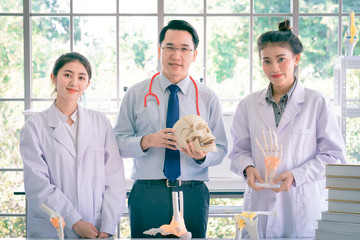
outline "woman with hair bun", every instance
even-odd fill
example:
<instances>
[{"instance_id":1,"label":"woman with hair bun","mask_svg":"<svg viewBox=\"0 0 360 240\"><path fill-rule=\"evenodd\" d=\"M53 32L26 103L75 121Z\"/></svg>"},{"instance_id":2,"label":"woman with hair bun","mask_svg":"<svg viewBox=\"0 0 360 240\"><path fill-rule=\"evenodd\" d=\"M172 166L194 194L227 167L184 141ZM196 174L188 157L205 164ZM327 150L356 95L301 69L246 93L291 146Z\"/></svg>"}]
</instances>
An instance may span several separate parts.
<instances>
[{"instance_id":1,"label":"woman with hair bun","mask_svg":"<svg viewBox=\"0 0 360 240\"><path fill-rule=\"evenodd\" d=\"M346 163L344 142L341 135L332 105L328 99L318 91L305 88L295 75L303 47L299 39L292 33L289 20L279 23L278 31L270 31L263 34L258 38L258 49L264 74L270 82L267 88L249 95L240 101L235 112L231 130L234 145L229 157L231 161L231 170L245 178L248 185L244 195L243 211L277 211L277 216L259 216L258 229L260 238L285 238L314 237L317 226L316 220L321 218L320 212L326 210L325 165L331 163ZM268 131L274 129L279 145L283 144L281 160L272 184L279 184L279 188L267 188L256 185L255 182L264 183L265 175L265 169L264 156L257 144L255 139L262 141L264 137L263 130Z\"/></svg>"}]
</instances>

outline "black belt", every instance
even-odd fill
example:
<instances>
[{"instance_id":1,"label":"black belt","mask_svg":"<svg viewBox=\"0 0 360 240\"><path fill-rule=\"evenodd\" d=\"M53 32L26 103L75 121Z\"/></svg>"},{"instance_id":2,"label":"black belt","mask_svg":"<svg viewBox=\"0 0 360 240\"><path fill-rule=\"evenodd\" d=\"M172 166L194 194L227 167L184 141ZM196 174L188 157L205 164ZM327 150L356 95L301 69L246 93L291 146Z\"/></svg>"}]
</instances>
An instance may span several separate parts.
<instances>
[{"instance_id":1,"label":"black belt","mask_svg":"<svg viewBox=\"0 0 360 240\"><path fill-rule=\"evenodd\" d=\"M179 187L187 185L196 185L204 183L202 182L204 181L193 180L189 181L177 180L173 182L171 182L167 179L160 179L156 180L136 180L136 182L140 183L144 183L152 185L164 186L169 187Z\"/></svg>"}]
</instances>

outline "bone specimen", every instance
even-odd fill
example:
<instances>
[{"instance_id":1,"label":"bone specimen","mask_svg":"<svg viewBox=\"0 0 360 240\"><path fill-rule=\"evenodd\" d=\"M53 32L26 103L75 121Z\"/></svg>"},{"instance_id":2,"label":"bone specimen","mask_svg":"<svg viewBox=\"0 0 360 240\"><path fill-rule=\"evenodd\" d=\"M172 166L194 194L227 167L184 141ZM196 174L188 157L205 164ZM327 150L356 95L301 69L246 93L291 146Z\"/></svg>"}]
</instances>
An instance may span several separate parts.
<instances>
[{"instance_id":1,"label":"bone specimen","mask_svg":"<svg viewBox=\"0 0 360 240\"><path fill-rule=\"evenodd\" d=\"M267 215L271 216L272 215L276 216L278 214L275 212L244 212L240 214L236 214L234 217L236 229L235 238L235 240L240 240L241 238L241 233L244 227L245 228L246 228L251 240L259 240L258 231L258 215Z\"/></svg>"},{"instance_id":2,"label":"bone specimen","mask_svg":"<svg viewBox=\"0 0 360 240\"><path fill-rule=\"evenodd\" d=\"M193 145L196 151L201 150L205 152L213 152L217 151L216 146L214 142L216 138L213 136L211 131L207 123L204 119L197 115L188 115L183 117L176 122L173 127L175 131L174 134L177 138L177 144L179 148L185 148L189 143L193 143Z\"/></svg>"},{"instance_id":3,"label":"bone specimen","mask_svg":"<svg viewBox=\"0 0 360 240\"><path fill-rule=\"evenodd\" d=\"M64 240L64 235L63 228L65 227L65 223L63 218L57 213L48 207L44 204L41 204L41 208L50 216L50 221L53 225L57 231L58 232L59 240Z\"/></svg>"},{"instance_id":4,"label":"bone specimen","mask_svg":"<svg viewBox=\"0 0 360 240\"><path fill-rule=\"evenodd\" d=\"M274 178L279 165L281 161L282 151L282 144L280 144L280 148L279 148L277 140L277 136L274 129L269 129L269 133L270 147L268 146L266 138L264 129L263 128L263 133L264 149L261 145L257 138L255 140L257 144L265 158L265 183L270 183L272 182Z\"/></svg>"},{"instance_id":5,"label":"bone specimen","mask_svg":"<svg viewBox=\"0 0 360 240\"><path fill-rule=\"evenodd\" d=\"M183 216L183 192L179 191L180 197L179 199L178 193L179 192L172 192L173 211L173 215L172 220L169 225L163 225L159 228L153 228L143 232L145 233L143 234L153 235L157 235L155 234L160 233L163 235L167 235L172 234L177 236L184 240L190 240L192 236L191 234L192 233L187 231L184 221ZM179 201L180 200L180 212L179 209Z\"/></svg>"}]
</instances>

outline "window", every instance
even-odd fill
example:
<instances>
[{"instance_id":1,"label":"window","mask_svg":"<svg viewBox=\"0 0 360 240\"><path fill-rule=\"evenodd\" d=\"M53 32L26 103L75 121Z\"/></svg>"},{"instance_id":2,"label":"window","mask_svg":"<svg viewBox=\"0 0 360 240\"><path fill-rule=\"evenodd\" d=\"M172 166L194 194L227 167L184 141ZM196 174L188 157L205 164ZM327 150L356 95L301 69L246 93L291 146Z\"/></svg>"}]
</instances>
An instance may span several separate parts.
<instances>
[{"instance_id":1,"label":"window","mask_svg":"<svg viewBox=\"0 0 360 240\"><path fill-rule=\"evenodd\" d=\"M159 30L171 19L185 19L197 28L200 37L199 54L190 71L193 78L209 86L217 92L220 97L224 113L230 117L240 99L250 93L266 87L268 82L262 72L256 45L257 36L268 30L276 30L278 22L290 18L295 33L299 35L305 49L301 57L299 79L308 87L319 89L332 100L334 96L333 62L336 57L345 53L342 40L348 25L350 10L354 10L356 15L360 15L360 0L270 0L183 0L106 0L98 1L74 0L0 0L0 133L2 137L0 141L0 237L22 237L25 233L24 215L25 211L25 197L13 196L14 189L22 183L22 163L19 152L19 136L20 130L29 114L45 109L51 104L53 88L49 77L55 60L60 54L70 51L79 51L89 58L94 70L94 74L90 87L83 99L83 104L94 109L105 111L113 124L126 88L153 75L159 68L157 52ZM348 161L360 161L359 144L359 121L354 118L348 118L347 139ZM353 98L359 100L359 73L355 71L352 78L348 84ZM360 49L357 45L353 55L360 55ZM229 169L226 162L220 168ZM360 21L356 19L358 27Z\"/></svg>"}]
</instances>

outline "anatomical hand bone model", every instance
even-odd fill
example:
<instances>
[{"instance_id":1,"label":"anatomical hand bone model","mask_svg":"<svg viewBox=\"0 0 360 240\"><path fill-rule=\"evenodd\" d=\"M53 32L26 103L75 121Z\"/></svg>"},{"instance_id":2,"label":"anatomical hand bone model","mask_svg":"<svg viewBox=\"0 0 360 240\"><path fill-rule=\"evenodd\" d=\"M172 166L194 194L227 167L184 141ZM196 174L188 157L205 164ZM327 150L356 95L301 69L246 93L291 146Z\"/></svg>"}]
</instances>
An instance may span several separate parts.
<instances>
[{"instance_id":1,"label":"anatomical hand bone model","mask_svg":"<svg viewBox=\"0 0 360 240\"><path fill-rule=\"evenodd\" d=\"M181 190L179 193L180 194L180 198L179 198L178 192L172 192L173 211L173 215L172 220L169 225L163 225L159 228L153 228L148 230L144 232L144 234L153 235L157 235L155 234L160 233L163 235L167 235L172 234L177 236L184 240L190 240L192 236L191 232L188 232L185 225L183 217L183 193ZM180 212L179 209L179 200L180 202Z\"/></svg>"},{"instance_id":2,"label":"anatomical hand bone model","mask_svg":"<svg viewBox=\"0 0 360 240\"><path fill-rule=\"evenodd\" d=\"M64 235L63 228L65 227L65 223L63 218L57 213L48 207L44 204L41 204L41 208L50 216L50 221L56 229L58 233L59 239L60 240L64 240Z\"/></svg>"},{"instance_id":3,"label":"anatomical hand bone model","mask_svg":"<svg viewBox=\"0 0 360 240\"><path fill-rule=\"evenodd\" d=\"M197 115L188 115L183 117L176 122L173 127L175 131L174 134L177 138L177 144L179 148L184 148L190 143L192 143L196 151L202 150L204 152L217 152L216 145L214 142L216 138L213 136L211 131L207 123L204 119Z\"/></svg>"},{"instance_id":4,"label":"anatomical hand bone model","mask_svg":"<svg viewBox=\"0 0 360 240\"><path fill-rule=\"evenodd\" d=\"M277 216L276 212L244 212L240 214L236 214L234 217L236 230L235 236L235 240L240 240L241 238L241 234L244 227L247 231L251 240L259 240L258 229L258 215L265 215L272 216L270 215Z\"/></svg>"},{"instance_id":5,"label":"anatomical hand bone model","mask_svg":"<svg viewBox=\"0 0 360 240\"><path fill-rule=\"evenodd\" d=\"M272 182L274 178L279 165L281 161L282 151L282 145L281 143L279 148L278 144L277 139L277 136L274 129L269 129L269 134L270 146L268 146L264 130L263 128L263 133L264 149L261 145L257 138L255 140L257 144L265 158L265 184L256 183L256 185L266 187L273 188L277 188L281 186L279 185L271 185L271 181Z\"/></svg>"}]
</instances>

